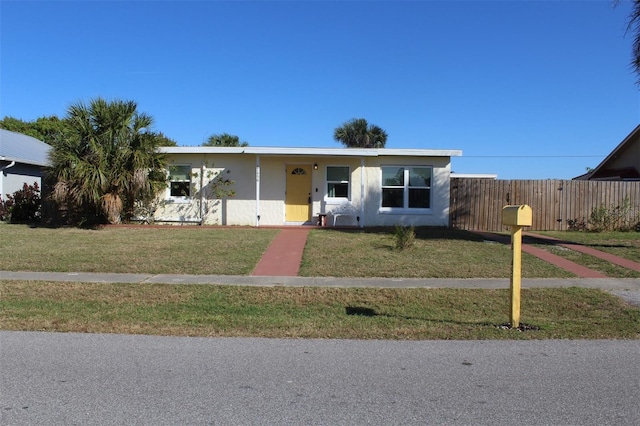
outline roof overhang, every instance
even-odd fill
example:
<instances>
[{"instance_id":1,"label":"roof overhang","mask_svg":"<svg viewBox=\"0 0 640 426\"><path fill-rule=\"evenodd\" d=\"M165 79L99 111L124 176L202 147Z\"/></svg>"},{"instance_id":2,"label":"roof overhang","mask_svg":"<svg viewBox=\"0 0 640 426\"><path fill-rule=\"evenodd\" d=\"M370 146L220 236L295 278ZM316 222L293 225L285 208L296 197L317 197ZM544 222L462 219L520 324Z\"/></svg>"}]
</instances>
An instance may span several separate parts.
<instances>
[{"instance_id":1,"label":"roof overhang","mask_svg":"<svg viewBox=\"0 0 640 426\"><path fill-rule=\"evenodd\" d=\"M22 164L37 166L42 167L48 167L50 163L46 162L42 162L34 160L27 159L15 157L0 156L0 161L9 162L14 162Z\"/></svg>"},{"instance_id":2,"label":"roof overhang","mask_svg":"<svg viewBox=\"0 0 640 426\"><path fill-rule=\"evenodd\" d=\"M610 160L617 158L618 154L629 144L639 136L640 136L640 125L638 125L612 152L597 166L589 173L580 176L574 179L581 179L590 180L594 176L598 177L601 172L605 169Z\"/></svg>"},{"instance_id":3,"label":"roof overhang","mask_svg":"<svg viewBox=\"0 0 640 426\"><path fill-rule=\"evenodd\" d=\"M243 154L267 156L321 156L344 157L371 157L394 156L435 157L447 157L462 156L462 150L414 149L384 149L362 148L300 148L278 147L200 147L160 147L159 152L167 154Z\"/></svg>"}]
</instances>

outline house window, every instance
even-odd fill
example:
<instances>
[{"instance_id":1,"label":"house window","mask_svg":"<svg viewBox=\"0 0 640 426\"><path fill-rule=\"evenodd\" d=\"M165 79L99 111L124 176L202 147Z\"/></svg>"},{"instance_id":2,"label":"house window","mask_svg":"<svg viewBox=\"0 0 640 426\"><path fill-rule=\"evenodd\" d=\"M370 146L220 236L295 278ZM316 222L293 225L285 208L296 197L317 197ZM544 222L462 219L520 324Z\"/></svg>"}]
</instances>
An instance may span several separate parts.
<instances>
[{"instance_id":1,"label":"house window","mask_svg":"<svg viewBox=\"0 0 640 426\"><path fill-rule=\"evenodd\" d=\"M191 194L191 166L181 165L169 166L169 189L171 197L189 197Z\"/></svg>"},{"instance_id":2,"label":"house window","mask_svg":"<svg viewBox=\"0 0 640 426\"><path fill-rule=\"evenodd\" d=\"M383 210L404 209L430 209L430 199L432 170L430 167L416 166L384 166L381 168L382 174L382 201L381 206Z\"/></svg>"},{"instance_id":3,"label":"house window","mask_svg":"<svg viewBox=\"0 0 640 426\"><path fill-rule=\"evenodd\" d=\"M327 198L332 198L349 199L350 168L347 166L327 166L326 172L327 192Z\"/></svg>"}]
</instances>

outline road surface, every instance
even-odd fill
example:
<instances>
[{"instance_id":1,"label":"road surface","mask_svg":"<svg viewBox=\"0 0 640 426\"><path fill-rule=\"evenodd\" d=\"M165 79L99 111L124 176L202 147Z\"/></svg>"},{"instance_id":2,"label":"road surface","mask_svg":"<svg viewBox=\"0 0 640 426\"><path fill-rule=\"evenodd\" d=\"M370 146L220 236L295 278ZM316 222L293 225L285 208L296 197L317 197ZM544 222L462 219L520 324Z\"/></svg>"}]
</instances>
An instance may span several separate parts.
<instances>
[{"instance_id":1,"label":"road surface","mask_svg":"<svg viewBox=\"0 0 640 426\"><path fill-rule=\"evenodd\" d=\"M176 425L180 424L203 425L426 425L636 425L640 423L640 341L415 341L292 340L245 338L198 338L1 331L0 336L0 422L4 425Z\"/></svg>"}]
</instances>

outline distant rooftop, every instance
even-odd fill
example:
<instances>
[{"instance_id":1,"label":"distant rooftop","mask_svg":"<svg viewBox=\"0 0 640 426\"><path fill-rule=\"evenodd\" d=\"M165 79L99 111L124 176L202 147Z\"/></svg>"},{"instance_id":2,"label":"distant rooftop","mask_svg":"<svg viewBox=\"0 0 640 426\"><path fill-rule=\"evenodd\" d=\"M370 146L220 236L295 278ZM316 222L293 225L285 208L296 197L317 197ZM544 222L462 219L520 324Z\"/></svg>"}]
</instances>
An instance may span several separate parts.
<instances>
[{"instance_id":1,"label":"distant rooftop","mask_svg":"<svg viewBox=\"0 0 640 426\"><path fill-rule=\"evenodd\" d=\"M49 166L49 159L48 157L51 146L33 137L3 129L0 129L0 160L5 161L13 161L26 164L41 166Z\"/></svg>"}]
</instances>

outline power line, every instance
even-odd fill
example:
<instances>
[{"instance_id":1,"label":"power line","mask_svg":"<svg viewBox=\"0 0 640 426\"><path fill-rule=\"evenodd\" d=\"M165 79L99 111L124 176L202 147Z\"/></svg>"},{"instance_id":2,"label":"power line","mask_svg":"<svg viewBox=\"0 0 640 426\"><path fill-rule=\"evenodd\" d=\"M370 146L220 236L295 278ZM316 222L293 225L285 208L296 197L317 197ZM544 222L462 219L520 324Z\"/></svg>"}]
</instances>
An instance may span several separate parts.
<instances>
[{"instance_id":1,"label":"power line","mask_svg":"<svg viewBox=\"0 0 640 426\"><path fill-rule=\"evenodd\" d=\"M604 158L604 155L464 155L458 158Z\"/></svg>"}]
</instances>

